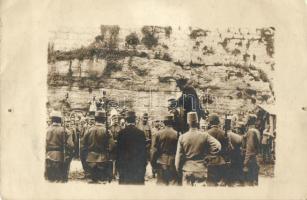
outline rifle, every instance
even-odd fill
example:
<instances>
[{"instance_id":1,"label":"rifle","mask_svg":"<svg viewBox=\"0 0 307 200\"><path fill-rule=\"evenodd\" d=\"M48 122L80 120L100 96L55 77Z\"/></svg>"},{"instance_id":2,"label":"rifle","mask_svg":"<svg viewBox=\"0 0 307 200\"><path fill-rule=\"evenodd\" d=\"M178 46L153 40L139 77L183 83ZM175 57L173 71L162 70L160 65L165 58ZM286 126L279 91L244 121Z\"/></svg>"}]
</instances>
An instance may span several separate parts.
<instances>
[{"instance_id":1,"label":"rifle","mask_svg":"<svg viewBox=\"0 0 307 200\"><path fill-rule=\"evenodd\" d=\"M227 141L227 147L226 151L228 155L230 151L234 149L234 148L229 138L227 133L231 128L231 119L229 119L227 114L225 114L225 120L224 125L225 137ZM227 157L226 162L230 162L229 158L227 155L228 159Z\"/></svg>"}]
</instances>

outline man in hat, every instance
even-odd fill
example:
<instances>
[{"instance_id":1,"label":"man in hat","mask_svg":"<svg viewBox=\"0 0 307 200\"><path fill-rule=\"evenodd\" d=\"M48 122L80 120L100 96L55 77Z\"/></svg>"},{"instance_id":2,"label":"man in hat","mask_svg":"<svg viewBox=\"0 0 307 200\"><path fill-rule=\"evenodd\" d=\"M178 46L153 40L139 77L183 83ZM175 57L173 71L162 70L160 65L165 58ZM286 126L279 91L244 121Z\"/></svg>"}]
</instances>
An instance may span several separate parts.
<instances>
[{"instance_id":1,"label":"man in hat","mask_svg":"<svg viewBox=\"0 0 307 200\"><path fill-rule=\"evenodd\" d=\"M117 114L113 114L115 115L112 115L111 120L110 131L115 141L117 141L118 133L121 129L121 128L119 124L119 116Z\"/></svg>"},{"instance_id":2,"label":"man in hat","mask_svg":"<svg viewBox=\"0 0 307 200\"><path fill-rule=\"evenodd\" d=\"M87 152L86 158L86 162L89 168L90 176L92 181L90 183L101 181L111 181L112 177L112 161L110 160L110 156L114 149L114 143L113 138L106 130L105 124L106 120L106 113L102 111L97 111L95 114L95 125L88 130L85 134L81 142L82 149L85 149Z\"/></svg>"},{"instance_id":3,"label":"man in hat","mask_svg":"<svg viewBox=\"0 0 307 200\"><path fill-rule=\"evenodd\" d=\"M247 133L244 135L242 143L243 152L244 158L244 163L243 161L244 166L243 170L245 174L245 179L248 185L258 185L259 165L258 166L257 156L258 152L259 154L260 146L260 132L255 127L257 119L257 116L253 114L250 114L247 121Z\"/></svg>"},{"instance_id":4,"label":"man in hat","mask_svg":"<svg viewBox=\"0 0 307 200\"><path fill-rule=\"evenodd\" d=\"M210 158L212 158L208 164L208 183L214 185L218 185L218 184L222 185L225 184L226 174L227 169L226 168L226 162L228 154L228 148L229 142L227 136L226 136L224 131L220 128L220 120L218 115L216 114L211 114L209 117L209 127L208 134L218 140L221 145L221 150L218 155Z\"/></svg>"},{"instance_id":5,"label":"man in hat","mask_svg":"<svg viewBox=\"0 0 307 200\"><path fill-rule=\"evenodd\" d=\"M178 138L178 134L173 128L173 115L167 115L164 120L165 128L159 131L155 137L155 139L152 147L151 166L157 170L157 184L163 184L167 185L172 184L172 185L177 184L177 175L175 165L175 158L177 146Z\"/></svg>"},{"instance_id":6,"label":"man in hat","mask_svg":"<svg viewBox=\"0 0 307 200\"><path fill-rule=\"evenodd\" d=\"M65 178L64 163L64 155L66 139L65 136L65 132L64 127L61 126L62 121L62 117L60 112L54 110L51 114L51 123L52 123L50 127L48 127L46 139L46 153L45 174L45 178L50 181L59 181L63 182Z\"/></svg>"},{"instance_id":7,"label":"man in hat","mask_svg":"<svg viewBox=\"0 0 307 200\"><path fill-rule=\"evenodd\" d=\"M147 159L146 144L146 140L145 133L141 130L137 128L135 124L136 122L136 116L134 111L128 111L126 117L126 127L120 131L119 130L117 145L117 159L116 164L117 170L119 174L119 184L144 184L144 178L146 170Z\"/></svg>"},{"instance_id":8,"label":"man in hat","mask_svg":"<svg viewBox=\"0 0 307 200\"><path fill-rule=\"evenodd\" d=\"M198 129L198 118L196 112L189 112L187 118L189 127L189 131L179 137L176 154L175 160L175 164L177 172L182 174L182 183L185 185L204 185L207 178L207 169L205 163L205 159L208 154L215 155L219 152L221 148L221 144L213 137L207 133L203 132Z\"/></svg>"}]
</instances>

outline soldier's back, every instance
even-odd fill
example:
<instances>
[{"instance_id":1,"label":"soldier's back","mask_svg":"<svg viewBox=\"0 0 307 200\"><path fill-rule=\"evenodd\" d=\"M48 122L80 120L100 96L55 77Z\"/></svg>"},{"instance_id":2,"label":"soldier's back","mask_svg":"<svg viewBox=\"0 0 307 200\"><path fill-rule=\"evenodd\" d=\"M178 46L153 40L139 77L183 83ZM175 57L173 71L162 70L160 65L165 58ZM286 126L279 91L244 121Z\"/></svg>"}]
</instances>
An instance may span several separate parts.
<instances>
[{"instance_id":1,"label":"soldier's back","mask_svg":"<svg viewBox=\"0 0 307 200\"><path fill-rule=\"evenodd\" d=\"M87 135L88 149L89 151L93 151L102 152L107 151L109 143L108 145L108 143L111 136L106 132L106 128L104 126L100 125L96 125L88 129Z\"/></svg>"},{"instance_id":2,"label":"soldier's back","mask_svg":"<svg viewBox=\"0 0 307 200\"><path fill-rule=\"evenodd\" d=\"M64 140L65 132L63 127L59 125L52 125L48 128L47 133L46 141L47 149L50 148L62 148L62 147L64 144Z\"/></svg>"},{"instance_id":3,"label":"soldier's back","mask_svg":"<svg viewBox=\"0 0 307 200\"><path fill-rule=\"evenodd\" d=\"M161 151L161 153L166 153L171 155L175 155L176 153L178 137L177 133L174 129L170 128L164 128L166 129L160 130L157 134L157 136L159 140L159 148Z\"/></svg>"}]
</instances>

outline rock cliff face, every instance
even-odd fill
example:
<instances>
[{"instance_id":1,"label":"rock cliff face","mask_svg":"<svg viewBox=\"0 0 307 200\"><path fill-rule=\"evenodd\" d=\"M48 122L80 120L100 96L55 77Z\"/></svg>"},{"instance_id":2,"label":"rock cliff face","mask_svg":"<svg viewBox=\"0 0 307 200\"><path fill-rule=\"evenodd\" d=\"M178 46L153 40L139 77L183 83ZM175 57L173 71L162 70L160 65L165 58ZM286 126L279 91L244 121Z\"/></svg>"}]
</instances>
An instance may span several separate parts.
<instances>
[{"instance_id":1,"label":"rock cliff face","mask_svg":"<svg viewBox=\"0 0 307 200\"><path fill-rule=\"evenodd\" d=\"M117 26L101 26L100 31L87 46L68 45L71 31L67 31L65 38L59 34L54 36L48 47L48 99L50 104L54 105L62 98L66 92L70 92L72 107L84 108L92 92L99 94L99 89L104 88L109 92L113 99L119 99L123 100L122 96L126 95L126 103L140 112L148 112L154 114L165 112L168 98L174 98L180 94L175 81L181 78L187 78L196 89L200 97L204 99L209 95L212 101L204 104L209 110L221 113L231 111L235 113L252 109L257 104L270 104L275 102L273 87L274 63L273 57L274 53L274 28L263 28L252 31L247 29L207 30L196 28L167 27L147 26L136 28L121 28ZM65 40L66 44L66 50L61 43Z\"/></svg>"}]
</instances>

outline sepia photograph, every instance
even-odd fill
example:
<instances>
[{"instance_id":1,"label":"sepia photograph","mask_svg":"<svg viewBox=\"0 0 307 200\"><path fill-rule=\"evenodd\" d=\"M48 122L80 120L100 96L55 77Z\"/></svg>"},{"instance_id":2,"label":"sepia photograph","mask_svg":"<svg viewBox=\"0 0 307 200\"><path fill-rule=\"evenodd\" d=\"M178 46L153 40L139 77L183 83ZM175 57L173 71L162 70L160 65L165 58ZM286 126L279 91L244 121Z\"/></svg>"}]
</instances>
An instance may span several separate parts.
<instances>
[{"instance_id":1,"label":"sepia photograph","mask_svg":"<svg viewBox=\"0 0 307 200\"><path fill-rule=\"evenodd\" d=\"M92 0L88 1L78 0L0 0L0 200L39 199L45 200L86 199L98 200L103 199L157 200L174 199L243 199L294 199L307 200L306 156L307 96L307 33L307 2L303 0L192 0Z\"/></svg>"},{"instance_id":2,"label":"sepia photograph","mask_svg":"<svg viewBox=\"0 0 307 200\"><path fill-rule=\"evenodd\" d=\"M124 27L117 25L98 25L94 27L59 27L49 31L50 36L46 48L48 55L46 133L45 179L50 182L76 182L102 184L204 186L234 187L239 186L257 186L274 178L276 131L276 117L274 85L275 75L274 45L275 27L244 28L222 28L208 29L190 26L163 26L151 25Z\"/></svg>"}]
</instances>

